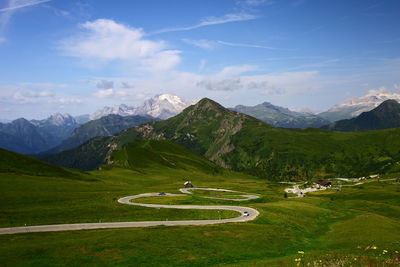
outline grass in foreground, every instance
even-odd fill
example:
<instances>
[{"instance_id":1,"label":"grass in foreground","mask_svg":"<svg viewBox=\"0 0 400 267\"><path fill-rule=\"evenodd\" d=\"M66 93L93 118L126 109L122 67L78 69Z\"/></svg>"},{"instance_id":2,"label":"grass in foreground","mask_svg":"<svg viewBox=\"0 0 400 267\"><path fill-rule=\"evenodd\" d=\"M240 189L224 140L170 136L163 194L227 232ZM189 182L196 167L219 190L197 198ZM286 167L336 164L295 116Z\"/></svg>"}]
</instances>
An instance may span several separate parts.
<instances>
[{"instance_id":1,"label":"grass in foreground","mask_svg":"<svg viewBox=\"0 0 400 267\"><path fill-rule=\"evenodd\" d=\"M317 192L300 199L286 199L283 195L284 185L270 183L241 174L224 172L218 175L205 174L201 172L169 170L155 170L151 172L137 172L120 169L93 172L91 176L99 181L73 181L66 179L53 180L49 178L13 175L1 176L1 223L3 227L7 225L20 225L27 220L33 223L47 223L50 216L52 223L82 220L90 221L107 218L113 220L155 220L165 216L171 219L205 218L198 209L189 215L183 210L158 210L167 214L158 214L156 209L132 207L114 203L118 197L149 192L163 192L176 193L188 177L196 186L222 188L260 194L261 199L233 204L254 207L260 211L260 216L254 221L246 223L202 226L164 227L94 230L71 232L38 233L0 236L0 261L5 265L28 266L65 266L78 265L93 266L104 265L123 266L129 265L142 266L164 266L168 265L193 266L218 265L249 266L296 266L300 250L305 252L302 262L318 263L320 259L325 263L339 261L349 264L353 258L359 259L359 267L369 263L373 266L389 266L387 255L400 249L400 185L389 182L372 183L343 189L339 192ZM200 192L185 199L165 199L169 204L232 203L227 201L200 198ZM376 245L377 250L364 249ZM384 248L389 254L382 255Z\"/></svg>"}]
</instances>

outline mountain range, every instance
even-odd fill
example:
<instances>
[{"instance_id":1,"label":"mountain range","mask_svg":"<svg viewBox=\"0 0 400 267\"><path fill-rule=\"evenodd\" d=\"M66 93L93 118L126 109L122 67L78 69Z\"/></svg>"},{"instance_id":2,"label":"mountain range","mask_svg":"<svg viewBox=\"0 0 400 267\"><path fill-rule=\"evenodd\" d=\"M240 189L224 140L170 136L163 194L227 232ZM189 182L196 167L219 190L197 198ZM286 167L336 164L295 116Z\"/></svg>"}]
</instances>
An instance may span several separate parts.
<instances>
[{"instance_id":1,"label":"mountain range","mask_svg":"<svg viewBox=\"0 0 400 267\"><path fill-rule=\"evenodd\" d=\"M395 100L399 102L400 100L400 94L394 93L386 90L378 91L373 90L368 92L365 96L345 100L342 104L335 105L326 111L318 114L317 115L329 121L334 122L339 120L348 119L356 117L362 113L371 110L375 108L385 101L391 99Z\"/></svg>"},{"instance_id":2,"label":"mountain range","mask_svg":"<svg viewBox=\"0 0 400 267\"><path fill-rule=\"evenodd\" d=\"M395 100L386 100L373 110L366 112L361 113L360 115L355 118L337 121L331 124L321 127L324 129L335 131L355 131L378 130L383 129L396 128L400 127L400 104Z\"/></svg>"},{"instance_id":3,"label":"mountain range","mask_svg":"<svg viewBox=\"0 0 400 267\"><path fill-rule=\"evenodd\" d=\"M116 114L121 116L136 115L146 115L161 119L166 119L176 115L181 112L184 108L188 107L191 103L186 101L182 99L178 96L169 94L161 94L147 100L140 106L136 107L130 106L124 104L118 105L111 107L105 107L88 116L90 120L94 120L110 114Z\"/></svg>"},{"instance_id":4,"label":"mountain range","mask_svg":"<svg viewBox=\"0 0 400 267\"><path fill-rule=\"evenodd\" d=\"M18 119L8 123L0 123L0 147L3 148L25 154L42 152L60 144L62 140L67 138L78 125L79 125L73 117L67 114L57 113L44 120L35 120L29 121L23 118Z\"/></svg>"},{"instance_id":5,"label":"mountain range","mask_svg":"<svg viewBox=\"0 0 400 267\"><path fill-rule=\"evenodd\" d=\"M177 96L168 94L162 94L147 100L141 105L137 107L132 107L123 104L112 107L106 107L91 114L74 117L68 114L57 113L44 120L27 120L22 118L8 123L0 123L0 147L22 153L28 154L39 153L47 151L56 152L72 148L96 136L106 136L114 134L123 129L139 125L130 118L124 120L119 117L112 117L93 123L81 128L76 133L72 132L79 126L112 114L124 117L129 116L143 116L143 120L139 119L138 122L149 122L149 116L160 119L166 119L178 114L191 104ZM387 92L372 92L363 97L347 100L343 104L335 106L326 112L317 115L309 113L297 112L265 102L254 106L245 106L241 105L235 106L232 110L250 115L273 126L288 128L321 128L334 130L335 126L327 126L332 119L343 117L352 117L364 110L369 110L377 106L390 96L400 100L399 94Z\"/></svg>"},{"instance_id":6,"label":"mountain range","mask_svg":"<svg viewBox=\"0 0 400 267\"><path fill-rule=\"evenodd\" d=\"M305 113L292 111L287 108L276 106L268 102L263 103L255 106L250 106L238 105L230 109L232 110L249 115L260 120L269 124L277 127L288 128L318 128L330 122L316 115L309 113Z\"/></svg>"},{"instance_id":7,"label":"mountain range","mask_svg":"<svg viewBox=\"0 0 400 267\"><path fill-rule=\"evenodd\" d=\"M0 147L17 152L25 154L33 154L48 151L57 152L77 146L89 139L96 136L106 136L114 134L126 128L158 119L164 119L173 116L177 114L190 104L177 96L168 94L159 95L147 100L140 107L130 107L123 104L112 107L106 107L90 115L83 115L75 117L68 114L57 113L43 120L33 120L29 121L23 118L6 123L0 123ZM83 125L76 132L72 132L80 125ZM128 118L121 118L126 115ZM108 115L117 115L108 117Z\"/></svg>"},{"instance_id":8,"label":"mountain range","mask_svg":"<svg viewBox=\"0 0 400 267\"><path fill-rule=\"evenodd\" d=\"M70 149L78 146L82 144L88 140L95 137L102 136L111 136L122 131L122 130L142 124L158 120L160 120L147 115L145 116L134 115L128 116L122 116L114 114L109 114L111 115L104 116L96 120L90 121L80 126L73 131L72 134L59 145L46 152L47 153L54 153Z\"/></svg>"},{"instance_id":9,"label":"mountain range","mask_svg":"<svg viewBox=\"0 0 400 267\"><path fill-rule=\"evenodd\" d=\"M209 99L203 99L195 105L190 106L178 115L167 120L149 123L127 129L114 136L94 138L76 148L56 154L39 156L45 161L67 167L79 168L85 170L97 168L104 164L113 164L113 152L123 149L126 145L135 140L144 139L168 140L184 146L196 153L205 157L222 167L245 172L256 176L274 180L301 179L315 177L328 177L332 176L347 177L365 176L371 173L382 173L389 172L400 160L400 129L348 133L327 131L319 129L284 129L271 126L247 115L232 111Z\"/></svg>"}]
</instances>

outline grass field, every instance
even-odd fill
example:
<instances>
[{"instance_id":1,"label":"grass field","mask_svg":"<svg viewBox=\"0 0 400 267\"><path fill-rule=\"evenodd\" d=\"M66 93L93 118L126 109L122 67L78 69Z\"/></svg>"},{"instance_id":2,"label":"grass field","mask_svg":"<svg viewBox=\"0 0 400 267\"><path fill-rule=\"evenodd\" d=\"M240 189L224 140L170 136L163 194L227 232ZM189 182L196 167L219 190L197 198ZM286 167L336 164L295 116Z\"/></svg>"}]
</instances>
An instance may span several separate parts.
<instances>
[{"instance_id":1,"label":"grass field","mask_svg":"<svg viewBox=\"0 0 400 267\"><path fill-rule=\"evenodd\" d=\"M0 197L0 227L28 225L82 222L206 219L235 216L230 212L190 210L155 209L123 205L116 202L119 197L149 192L179 193L178 189L188 178L197 186L229 189L262 195L260 199L242 202L236 202L202 198L201 196L211 196L210 192L196 192L192 195L168 199L159 198L158 201L165 201L169 204L208 204L243 205L258 209L261 215L252 222L244 223L204 226L160 227L21 234L0 236L0 262L5 266L69 266L73 265L94 266L124 266L128 265L145 266L181 265L187 266L223 265L240 266L297 266L295 259L301 259L301 264L320 264L338 261L364 266L394 259L396 250L400 251L400 185L392 182L373 182L355 187L343 188L341 192L327 191L309 194L303 199L284 199L283 189L286 185L271 183L242 174L224 171L215 175L189 170L162 169L151 171L135 171L115 168L110 170L96 171L80 180L4 173L0 175L0 185L2 193ZM304 255L297 252L304 251Z\"/></svg>"}]
</instances>

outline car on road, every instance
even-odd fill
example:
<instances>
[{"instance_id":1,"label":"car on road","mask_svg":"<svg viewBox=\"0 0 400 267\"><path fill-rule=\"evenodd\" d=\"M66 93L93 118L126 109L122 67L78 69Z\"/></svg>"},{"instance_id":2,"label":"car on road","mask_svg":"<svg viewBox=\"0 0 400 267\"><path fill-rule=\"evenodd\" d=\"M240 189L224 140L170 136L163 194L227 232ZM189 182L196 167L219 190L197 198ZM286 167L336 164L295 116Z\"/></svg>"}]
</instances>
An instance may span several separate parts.
<instances>
[{"instance_id":1,"label":"car on road","mask_svg":"<svg viewBox=\"0 0 400 267\"><path fill-rule=\"evenodd\" d=\"M247 216L251 215L246 211L244 211L243 216L247 217Z\"/></svg>"},{"instance_id":2,"label":"car on road","mask_svg":"<svg viewBox=\"0 0 400 267\"><path fill-rule=\"evenodd\" d=\"M167 194L164 192L159 192L159 194L157 195L161 196L165 196Z\"/></svg>"}]
</instances>

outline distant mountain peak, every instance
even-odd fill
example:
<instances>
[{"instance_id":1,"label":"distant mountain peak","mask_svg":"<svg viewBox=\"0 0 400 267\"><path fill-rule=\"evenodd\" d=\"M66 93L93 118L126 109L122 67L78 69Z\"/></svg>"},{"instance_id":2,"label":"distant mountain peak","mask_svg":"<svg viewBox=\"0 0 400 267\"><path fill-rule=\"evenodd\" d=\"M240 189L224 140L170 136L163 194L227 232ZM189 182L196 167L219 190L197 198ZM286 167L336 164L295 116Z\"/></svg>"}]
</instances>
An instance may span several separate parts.
<instances>
[{"instance_id":1,"label":"distant mountain peak","mask_svg":"<svg viewBox=\"0 0 400 267\"><path fill-rule=\"evenodd\" d=\"M178 96L170 94L161 94L153 97L145 101L140 107L136 108L135 114L140 115L149 115L153 117L163 119L167 119L176 115L184 109L190 105L190 104Z\"/></svg>"},{"instance_id":2,"label":"distant mountain peak","mask_svg":"<svg viewBox=\"0 0 400 267\"><path fill-rule=\"evenodd\" d=\"M74 117L67 113L62 113L64 114L58 113L56 113L52 115L47 119L47 122L53 125L59 126L66 125L74 125L78 124Z\"/></svg>"},{"instance_id":3,"label":"distant mountain peak","mask_svg":"<svg viewBox=\"0 0 400 267\"><path fill-rule=\"evenodd\" d=\"M350 119L340 120L328 125L321 128L335 131L356 131L375 130L392 128L396 128L400 127L400 104L395 100L386 100L377 107L370 111L361 113L360 115L354 118Z\"/></svg>"},{"instance_id":4,"label":"distant mountain peak","mask_svg":"<svg viewBox=\"0 0 400 267\"><path fill-rule=\"evenodd\" d=\"M347 99L342 103L332 107L328 110L319 114L318 115L331 121L335 121L345 119L347 119L359 116L362 112L370 111L379 106L383 102L390 99L400 101L400 94L392 92L388 90L384 89L378 90L372 90L368 91L366 95L360 97Z\"/></svg>"},{"instance_id":5,"label":"distant mountain peak","mask_svg":"<svg viewBox=\"0 0 400 267\"><path fill-rule=\"evenodd\" d=\"M400 103L397 101L393 99L388 99L390 100L387 100L381 103L377 108L378 109L385 109L392 110L393 108L398 109L400 107Z\"/></svg>"},{"instance_id":6,"label":"distant mountain peak","mask_svg":"<svg viewBox=\"0 0 400 267\"><path fill-rule=\"evenodd\" d=\"M191 103L187 102L178 96L170 94L160 94L146 100L143 104L137 107L129 106L125 104L115 105L112 107L105 107L97 111L89 116L90 120L94 120L110 114L115 114L123 116L134 115L148 115L156 118L165 119L172 117L176 115L181 112L184 108L188 107Z\"/></svg>"},{"instance_id":7,"label":"distant mountain peak","mask_svg":"<svg viewBox=\"0 0 400 267\"><path fill-rule=\"evenodd\" d=\"M330 122L313 114L308 113L296 112L291 110L287 108L274 105L269 102L264 102L254 106L247 106L239 105L231 109L254 117L269 124L277 127L290 128L318 128Z\"/></svg>"}]
</instances>

